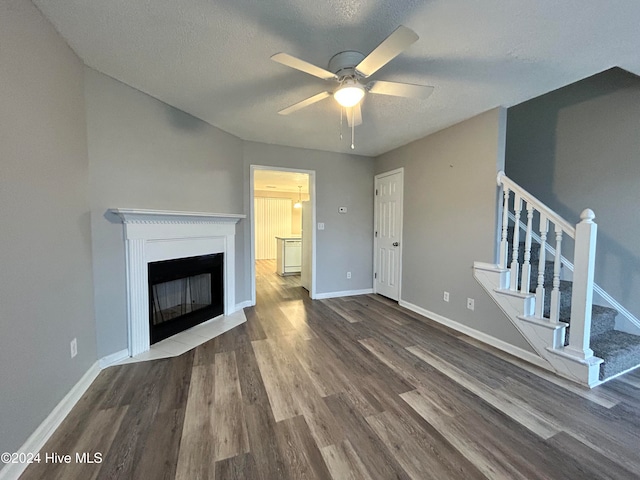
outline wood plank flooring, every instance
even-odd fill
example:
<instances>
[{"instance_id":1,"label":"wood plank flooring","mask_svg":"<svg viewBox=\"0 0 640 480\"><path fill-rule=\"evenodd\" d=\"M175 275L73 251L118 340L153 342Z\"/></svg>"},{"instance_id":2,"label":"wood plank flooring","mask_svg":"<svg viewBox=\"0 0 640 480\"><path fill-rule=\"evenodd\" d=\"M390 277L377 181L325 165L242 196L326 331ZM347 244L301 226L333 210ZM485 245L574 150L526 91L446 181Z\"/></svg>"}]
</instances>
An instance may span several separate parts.
<instances>
[{"instance_id":1,"label":"wood plank flooring","mask_svg":"<svg viewBox=\"0 0 640 480\"><path fill-rule=\"evenodd\" d=\"M299 277L277 277L274 262L260 261L257 267L257 306L245 310L248 322L179 357L113 367L104 370L41 451L62 454L102 453L101 464L31 464L22 479L460 479L640 479L640 372L631 372L589 392L404 309L386 298L372 295L313 301L299 285Z\"/></svg>"}]
</instances>

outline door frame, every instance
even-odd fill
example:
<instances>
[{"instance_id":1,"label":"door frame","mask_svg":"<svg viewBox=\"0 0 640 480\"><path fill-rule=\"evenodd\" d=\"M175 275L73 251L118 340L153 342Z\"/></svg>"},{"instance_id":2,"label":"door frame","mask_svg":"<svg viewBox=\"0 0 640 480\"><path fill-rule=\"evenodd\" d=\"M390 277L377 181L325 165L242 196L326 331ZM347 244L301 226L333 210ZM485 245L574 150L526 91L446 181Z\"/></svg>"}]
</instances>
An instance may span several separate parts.
<instances>
[{"instance_id":1,"label":"door frame","mask_svg":"<svg viewBox=\"0 0 640 480\"><path fill-rule=\"evenodd\" d=\"M311 289L309 293L311 299L316 299L316 197L316 174L315 170L310 170L271 166L265 165L250 165L249 212L250 244L250 265L251 287L251 304L256 306L256 289L255 248L255 238L254 185L254 174L256 170L265 170L309 174L309 199L312 209L312 224L314 227L311 233L312 255Z\"/></svg>"},{"instance_id":2,"label":"door frame","mask_svg":"<svg viewBox=\"0 0 640 480\"><path fill-rule=\"evenodd\" d=\"M400 237L398 253L398 297L397 301L400 302L402 298L401 294L402 290L402 273L404 238L403 232L404 194L404 166L396 169L375 175L374 180L374 227L373 250L373 270L372 277L374 294L377 294L376 270L378 251L378 238L376 235L376 230L378 223L378 206L376 198L376 187L379 179L394 174L400 173L401 185L401 194L400 196L402 204L399 210L399 237Z\"/></svg>"}]
</instances>

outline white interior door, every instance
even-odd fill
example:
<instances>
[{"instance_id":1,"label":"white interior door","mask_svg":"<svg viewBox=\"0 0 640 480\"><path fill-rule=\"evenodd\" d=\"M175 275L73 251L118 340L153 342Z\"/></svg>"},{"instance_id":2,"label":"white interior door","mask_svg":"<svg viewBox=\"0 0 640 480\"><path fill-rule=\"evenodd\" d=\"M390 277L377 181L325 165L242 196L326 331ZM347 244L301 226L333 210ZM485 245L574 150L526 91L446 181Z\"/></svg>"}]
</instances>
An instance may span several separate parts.
<instances>
[{"instance_id":1,"label":"white interior door","mask_svg":"<svg viewBox=\"0 0 640 480\"><path fill-rule=\"evenodd\" d=\"M374 256L374 292L398 301L400 293L402 236L403 189L403 169L393 171L375 176L375 209Z\"/></svg>"}]
</instances>

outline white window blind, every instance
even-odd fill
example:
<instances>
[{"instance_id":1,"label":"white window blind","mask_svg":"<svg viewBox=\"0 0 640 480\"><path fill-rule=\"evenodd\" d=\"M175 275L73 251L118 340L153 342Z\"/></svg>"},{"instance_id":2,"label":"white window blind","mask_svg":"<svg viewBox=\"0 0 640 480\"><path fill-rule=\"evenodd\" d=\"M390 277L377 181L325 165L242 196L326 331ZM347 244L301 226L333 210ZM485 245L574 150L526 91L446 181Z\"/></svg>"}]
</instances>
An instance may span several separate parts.
<instances>
[{"instance_id":1,"label":"white window blind","mask_svg":"<svg viewBox=\"0 0 640 480\"><path fill-rule=\"evenodd\" d=\"M292 203L291 199L279 198L255 197L254 207L255 221L255 256L257 260L276 258L276 236L287 236L291 234L292 218Z\"/></svg>"}]
</instances>

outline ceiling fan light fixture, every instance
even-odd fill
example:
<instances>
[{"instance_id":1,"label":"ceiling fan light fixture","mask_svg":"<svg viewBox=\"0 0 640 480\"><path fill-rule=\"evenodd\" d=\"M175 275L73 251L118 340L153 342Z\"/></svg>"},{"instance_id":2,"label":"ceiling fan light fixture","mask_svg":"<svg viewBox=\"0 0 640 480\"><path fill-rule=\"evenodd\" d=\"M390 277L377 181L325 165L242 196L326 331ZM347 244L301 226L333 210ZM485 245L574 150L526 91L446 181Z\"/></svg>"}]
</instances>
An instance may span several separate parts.
<instances>
[{"instance_id":1,"label":"ceiling fan light fixture","mask_svg":"<svg viewBox=\"0 0 640 480\"><path fill-rule=\"evenodd\" d=\"M342 107L349 108L354 106L360 102L364 96L365 90L363 86L353 80L346 82L339 88L335 91L333 95L335 99Z\"/></svg>"}]
</instances>

